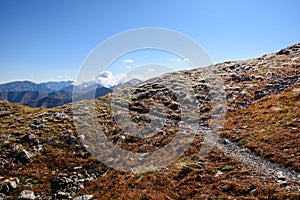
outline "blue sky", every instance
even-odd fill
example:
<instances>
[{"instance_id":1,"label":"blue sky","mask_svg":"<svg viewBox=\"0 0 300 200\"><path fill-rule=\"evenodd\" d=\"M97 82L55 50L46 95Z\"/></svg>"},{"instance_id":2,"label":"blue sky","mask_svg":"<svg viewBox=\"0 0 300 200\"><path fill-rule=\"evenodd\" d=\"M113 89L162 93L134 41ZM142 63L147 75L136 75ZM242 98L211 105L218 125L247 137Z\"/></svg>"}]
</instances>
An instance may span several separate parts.
<instances>
[{"instance_id":1,"label":"blue sky","mask_svg":"<svg viewBox=\"0 0 300 200\"><path fill-rule=\"evenodd\" d=\"M0 83L17 80L30 80L38 82L52 80L60 80L75 79L82 63L87 56L97 45L111 36L130 29L145 27L161 27L176 30L194 39L203 47L215 63L227 60L233 60L246 59L273 52L281 48L300 41L300 1L294 0L277 1L239 0L234 1L226 0L209 0L205 1L197 0L154 0L150 1L140 0L106 0L47 0L43 1L37 0L0 0ZM142 63L144 58L151 56L148 51L147 56L138 54L127 59L138 60Z\"/></svg>"}]
</instances>

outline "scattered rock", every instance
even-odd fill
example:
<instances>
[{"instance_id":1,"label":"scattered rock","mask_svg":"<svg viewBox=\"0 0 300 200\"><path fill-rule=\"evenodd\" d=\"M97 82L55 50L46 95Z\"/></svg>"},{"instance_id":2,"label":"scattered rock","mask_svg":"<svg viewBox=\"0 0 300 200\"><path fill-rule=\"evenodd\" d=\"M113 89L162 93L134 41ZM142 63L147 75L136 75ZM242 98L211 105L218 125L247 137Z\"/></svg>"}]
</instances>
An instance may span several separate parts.
<instances>
[{"instance_id":1,"label":"scattered rock","mask_svg":"<svg viewBox=\"0 0 300 200\"><path fill-rule=\"evenodd\" d=\"M21 116L12 120L5 116L15 116L9 111L0 111L1 120L9 119L5 125L9 129L5 138L1 138L5 152L0 156L0 163L4 166L2 175L14 173L18 170L24 170L22 163L16 162L17 159L7 157L9 150L15 156L18 151L17 158L29 161L34 155L38 155L37 149L43 149L38 145L45 145L50 152L54 148L65 148L64 152L70 151L69 160L76 159L84 154L80 146L84 140L84 135L78 135L69 122L71 115L65 110L68 106L61 108L56 108L38 115ZM279 73L281 69L291 68L295 65L299 66L299 57L295 60L293 64L289 64L291 54L300 48L293 47L284 49L273 55L245 61L220 63L216 69L216 74L221 74L225 81L224 86L227 95L228 105L234 112L236 108L245 108L249 106L255 101L272 94L279 93L300 80L300 76L292 71L288 73ZM142 114L148 115L150 111L154 113L155 117L168 116L163 130L159 130L157 136L164 137L173 119L179 119L180 113L175 111L179 111L186 106L178 104L177 96L165 87L165 82L172 81L175 76L171 75L169 78L153 79L137 89L130 102L130 107L133 119L137 122L150 122L145 120ZM86 182L95 179L98 175L91 173L83 162L81 167L77 162L73 164L67 163L66 174L61 174L52 180L47 179L45 183L51 182L51 190L47 195L46 199L69 199L83 189ZM290 180L293 175L288 173L283 168L271 167L255 157L243 146L237 151L243 156L237 157L249 165L253 164L259 168L268 169L273 176L271 182L283 186L290 185ZM210 85L196 74L202 70L196 69L185 72L185 77L178 77L178 82L185 84L192 80L194 86L195 96L202 105L208 104L213 95L209 94ZM217 168L210 172L209 177L204 177L204 170L201 176L210 181L225 179L236 173L240 173L240 166L236 167L235 163L228 163L224 162L223 169ZM242 126L241 130L232 130L234 135L230 141L228 139L220 140L220 144L230 150L228 154L235 155L235 148L227 148L233 143L244 136L245 131L251 131L252 127ZM18 187L18 181L9 179L0 184L0 199L4 199ZM123 144L135 140L117 131L107 132L109 136L118 138L118 142ZM39 198L33 191L25 190L20 193L19 199L35 199ZM209 107L199 107L203 116L199 124L210 119L205 115L215 111ZM149 103L150 99L159 102L163 107L164 115L157 110L153 111ZM45 177L56 177L62 168L59 162L60 166L49 171L44 172ZM186 177L195 171L194 167L189 166L182 170L179 177ZM246 193L256 197L261 191L260 185L257 189L249 188ZM106 120L110 112L109 108L101 109L100 119ZM231 194L234 192L228 180L221 188ZM299 156L299 152L289 149L285 152L295 159ZM179 83L169 85L171 89L177 91L183 88ZM93 199L93 195L84 195L74 198L75 200L86 199ZM153 147L163 147L162 143L153 140ZM85 127L89 119L87 112L82 114L87 117L82 126ZM255 173L251 171L243 174L247 178ZM289 54L287 61L282 61L276 58L284 58L286 54ZM25 131L28 142L22 142ZM89 107L81 104L83 110L88 111ZM110 127L113 122L108 120L105 124ZM143 162L145 157L139 156L138 161ZM190 105L193 100L187 100L186 105ZM111 176L118 179L117 172ZM296 133L297 127L290 127ZM63 140L58 140L60 132ZM300 120L295 117L295 124ZM255 176L266 177L257 173ZM33 175L30 173L24 180ZM150 180L147 185L152 187ZM272 61L266 60L272 57ZM51 176L45 176L48 175L53 171ZM151 123L155 120L151 118ZM45 199L45 195L40 198ZM47 156L44 161L47 162ZM61 164L64 165L64 159Z\"/></svg>"},{"instance_id":2,"label":"scattered rock","mask_svg":"<svg viewBox=\"0 0 300 200\"><path fill-rule=\"evenodd\" d=\"M121 135L120 138L121 140L125 140L127 138L123 135Z\"/></svg>"},{"instance_id":3,"label":"scattered rock","mask_svg":"<svg viewBox=\"0 0 300 200\"><path fill-rule=\"evenodd\" d=\"M4 111L0 111L0 117L3 117L8 116L12 113L11 112L10 110L6 110Z\"/></svg>"},{"instance_id":4,"label":"scattered rock","mask_svg":"<svg viewBox=\"0 0 300 200\"><path fill-rule=\"evenodd\" d=\"M93 195L82 195L84 196L80 196L73 199L74 200L89 200L93 199Z\"/></svg>"},{"instance_id":5,"label":"scattered rock","mask_svg":"<svg viewBox=\"0 0 300 200\"><path fill-rule=\"evenodd\" d=\"M12 191L9 186L8 184L2 184L0 187L0 193L6 194L10 194Z\"/></svg>"},{"instance_id":6,"label":"scattered rock","mask_svg":"<svg viewBox=\"0 0 300 200\"><path fill-rule=\"evenodd\" d=\"M223 174L225 174L221 171L217 171L217 174L216 172L215 177L217 177Z\"/></svg>"},{"instance_id":7,"label":"scattered rock","mask_svg":"<svg viewBox=\"0 0 300 200\"><path fill-rule=\"evenodd\" d=\"M223 139L223 143L225 144L229 144L231 142L227 139Z\"/></svg>"},{"instance_id":8,"label":"scattered rock","mask_svg":"<svg viewBox=\"0 0 300 200\"><path fill-rule=\"evenodd\" d=\"M6 195L2 193L0 193L0 200L4 200L8 199L7 195Z\"/></svg>"},{"instance_id":9,"label":"scattered rock","mask_svg":"<svg viewBox=\"0 0 300 200\"><path fill-rule=\"evenodd\" d=\"M30 161L30 160L33 156L33 154L29 152L24 149L22 149L18 155L19 158L23 161Z\"/></svg>"},{"instance_id":10,"label":"scattered rock","mask_svg":"<svg viewBox=\"0 0 300 200\"><path fill-rule=\"evenodd\" d=\"M81 134L83 135L79 135L79 139L82 141L84 141L85 137L85 135Z\"/></svg>"},{"instance_id":11,"label":"scattered rock","mask_svg":"<svg viewBox=\"0 0 300 200\"><path fill-rule=\"evenodd\" d=\"M69 144L71 145L76 141L76 137L75 136L71 136L69 140Z\"/></svg>"},{"instance_id":12,"label":"scattered rock","mask_svg":"<svg viewBox=\"0 0 300 200\"><path fill-rule=\"evenodd\" d=\"M19 195L18 200L35 200L36 197L33 191L27 190L23 190Z\"/></svg>"},{"instance_id":13,"label":"scattered rock","mask_svg":"<svg viewBox=\"0 0 300 200\"><path fill-rule=\"evenodd\" d=\"M277 180L277 183L281 186L286 186L287 185L287 181L279 180Z\"/></svg>"},{"instance_id":14,"label":"scattered rock","mask_svg":"<svg viewBox=\"0 0 300 200\"><path fill-rule=\"evenodd\" d=\"M70 193L60 191L55 195L55 199L70 199L71 197Z\"/></svg>"},{"instance_id":15,"label":"scattered rock","mask_svg":"<svg viewBox=\"0 0 300 200\"><path fill-rule=\"evenodd\" d=\"M290 51L286 49L282 49L276 54L281 55L286 55L290 54Z\"/></svg>"},{"instance_id":16,"label":"scattered rock","mask_svg":"<svg viewBox=\"0 0 300 200\"><path fill-rule=\"evenodd\" d=\"M10 178L5 180L1 183L0 188L0 193L6 194L9 195L13 190L17 188L17 184L19 183L19 179L17 178Z\"/></svg>"},{"instance_id":17,"label":"scattered rock","mask_svg":"<svg viewBox=\"0 0 300 200\"><path fill-rule=\"evenodd\" d=\"M73 196L80 190L84 188L84 183L88 181L90 181L100 176L100 174L96 172L87 172L87 170L84 174L84 175L74 172L73 171L73 175L70 176L66 174L61 173L55 178L51 181L51 190L58 195L65 193L67 193L71 196ZM82 169L82 166L80 166L73 170L77 170ZM58 193L61 192L63 193Z\"/></svg>"},{"instance_id":18,"label":"scattered rock","mask_svg":"<svg viewBox=\"0 0 300 200\"><path fill-rule=\"evenodd\" d=\"M251 195L256 196L258 195L258 192L256 188L250 191L250 193Z\"/></svg>"},{"instance_id":19,"label":"scattered rock","mask_svg":"<svg viewBox=\"0 0 300 200\"><path fill-rule=\"evenodd\" d=\"M277 172L276 173L276 177L280 180L284 181L286 178L283 174L283 172L279 171Z\"/></svg>"},{"instance_id":20,"label":"scattered rock","mask_svg":"<svg viewBox=\"0 0 300 200\"><path fill-rule=\"evenodd\" d=\"M33 121L34 126L35 125L40 125L41 123L39 120L35 119Z\"/></svg>"},{"instance_id":21,"label":"scattered rock","mask_svg":"<svg viewBox=\"0 0 300 200\"><path fill-rule=\"evenodd\" d=\"M77 166L79 167L74 167L75 172L76 171L83 168L81 167L83 166Z\"/></svg>"}]
</instances>

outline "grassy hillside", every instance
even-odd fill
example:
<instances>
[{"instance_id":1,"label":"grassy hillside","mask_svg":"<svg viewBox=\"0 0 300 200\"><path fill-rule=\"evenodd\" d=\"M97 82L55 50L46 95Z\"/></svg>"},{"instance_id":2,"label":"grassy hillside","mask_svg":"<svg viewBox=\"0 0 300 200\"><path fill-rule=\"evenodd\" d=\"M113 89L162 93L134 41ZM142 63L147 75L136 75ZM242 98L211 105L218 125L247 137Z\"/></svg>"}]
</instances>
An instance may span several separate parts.
<instances>
[{"instance_id":1,"label":"grassy hillside","mask_svg":"<svg viewBox=\"0 0 300 200\"><path fill-rule=\"evenodd\" d=\"M122 148L134 152L153 152L170 143L178 132L179 127L178 122L183 119L181 110L183 106L178 104L168 89L162 87L173 79L183 83L189 81L199 102L197 119L188 118L207 128L213 124L212 113L212 106L208 100L204 98L208 86L201 74L202 68L170 74L145 82L131 88L134 92L129 103L130 115L135 123L141 125L150 123L147 115L153 102L162 105L166 110L165 114L170 123L165 123L159 132L147 138L140 138L126 135L114 115L111 102L115 96L111 94L95 100L87 100L50 109L35 109L0 101L0 141L1 147L0 164L0 192L15 200L23 190L33 191L36 199L69 199L86 194L93 195L93 199L300 199L300 138L299 131L300 113L299 109L300 87L300 43L275 53L250 60L226 62L209 67L223 79L226 99L226 109L224 126L213 148L205 156L199 156L199 151L202 147L205 133L196 127L190 131L196 133L191 145L175 162L157 170L150 167L143 173L122 172L106 166L99 161L87 151L82 134L75 126L74 121L82 119L79 124L88 134L95 129L101 129L112 142ZM90 119L89 110L93 109L99 123L92 126L87 125ZM117 100L122 100L125 87L116 93ZM119 115L123 115L125 111L120 106ZM18 186L12 188L13 182ZM80 112L74 113L72 108Z\"/></svg>"}]
</instances>

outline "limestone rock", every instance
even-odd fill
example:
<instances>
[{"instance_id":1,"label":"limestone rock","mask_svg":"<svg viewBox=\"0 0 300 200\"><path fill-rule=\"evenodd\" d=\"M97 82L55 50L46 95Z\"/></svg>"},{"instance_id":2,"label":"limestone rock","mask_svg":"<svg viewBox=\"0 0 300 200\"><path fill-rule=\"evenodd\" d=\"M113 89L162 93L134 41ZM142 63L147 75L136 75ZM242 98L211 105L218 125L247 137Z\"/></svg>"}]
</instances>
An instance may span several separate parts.
<instances>
[{"instance_id":1,"label":"limestone rock","mask_svg":"<svg viewBox=\"0 0 300 200\"><path fill-rule=\"evenodd\" d=\"M33 191L27 190L23 190L19 195L18 200L35 200L36 197Z\"/></svg>"}]
</instances>

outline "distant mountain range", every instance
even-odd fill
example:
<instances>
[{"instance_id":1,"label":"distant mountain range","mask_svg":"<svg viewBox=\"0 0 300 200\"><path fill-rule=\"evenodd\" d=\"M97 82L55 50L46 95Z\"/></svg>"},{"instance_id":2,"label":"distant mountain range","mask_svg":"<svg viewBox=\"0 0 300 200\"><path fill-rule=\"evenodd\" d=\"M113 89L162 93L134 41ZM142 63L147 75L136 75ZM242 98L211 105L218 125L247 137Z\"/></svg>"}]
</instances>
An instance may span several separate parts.
<instances>
[{"instance_id":1,"label":"distant mountain range","mask_svg":"<svg viewBox=\"0 0 300 200\"><path fill-rule=\"evenodd\" d=\"M116 85L110 88L105 87L95 82L91 82L83 83L79 85L74 85L74 81L64 81L56 82L52 81L50 82L36 83L29 81L18 81L0 84L0 99L8 101L8 102L20 104L32 107L41 107L50 108L63 105L72 102L73 97L73 101L77 101L87 99L92 99L97 98L103 96L108 93L112 92L114 88L125 86L132 86L142 82L137 79L133 79L125 83ZM76 94L72 92L76 90Z\"/></svg>"},{"instance_id":2,"label":"distant mountain range","mask_svg":"<svg viewBox=\"0 0 300 200\"><path fill-rule=\"evenodd\" d=\"M73 81L64 81L56 82L52 81L50 82L36 83L29 81L15 81L13 82L6 83L4 84L0 84L0 92L15 92L34 91L46 93L57 91L62 89L63 88L73 85Z\"/></svg>"},{"instance_id":3,"label":"distant mountain range","mask_svg":"<svg viewBox=\"0 0 300 200\"><path fill-rule=\"evenodd\" d=\"M17 92L34 91L40 92L47 93L55 91L53 90L41 83L41 84L34 83L30 81L17 81L13 82L7 83L0 85L0 92Z\"/></svg>"}]
</instances>

